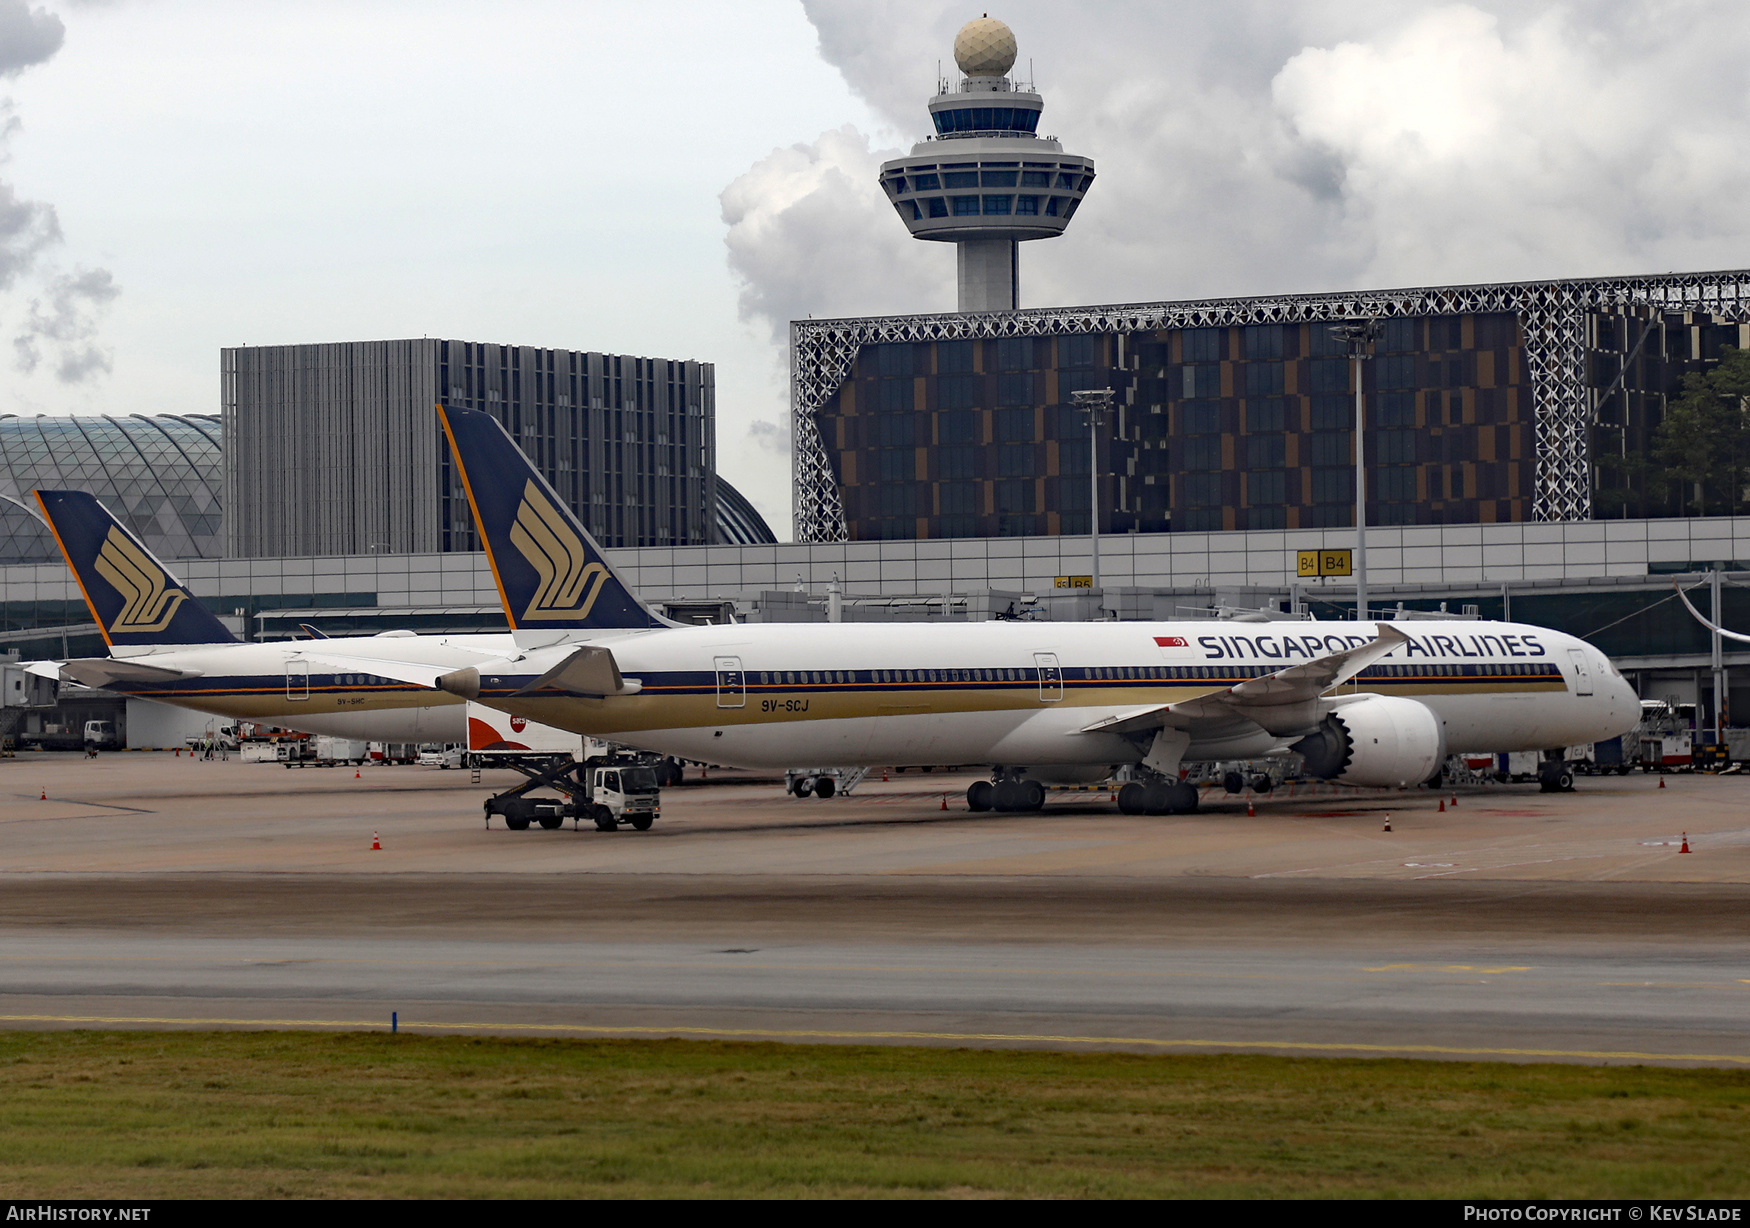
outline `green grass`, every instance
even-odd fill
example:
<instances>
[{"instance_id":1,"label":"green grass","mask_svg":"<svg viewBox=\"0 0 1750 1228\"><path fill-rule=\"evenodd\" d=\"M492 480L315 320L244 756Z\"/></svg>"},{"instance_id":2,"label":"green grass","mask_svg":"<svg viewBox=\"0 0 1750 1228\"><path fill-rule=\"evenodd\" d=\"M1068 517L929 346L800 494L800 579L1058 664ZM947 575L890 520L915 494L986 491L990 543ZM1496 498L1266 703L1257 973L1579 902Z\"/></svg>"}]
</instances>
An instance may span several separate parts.
<instances>
[{"instance_id":1,"label":"green grass","mask_svg":"<svg viewBox=\"0 0 1750 1228\"><path fill-rule=\"evenodd\" d=\"M518 1196L1107 1196L1750 1197L1750 1073L1736 1071L1230 1056L1171 1056L657 1041L510 1040L373 1034L75 1032L0 1032L0 1197Z\"/></svg>"}]
</instances>

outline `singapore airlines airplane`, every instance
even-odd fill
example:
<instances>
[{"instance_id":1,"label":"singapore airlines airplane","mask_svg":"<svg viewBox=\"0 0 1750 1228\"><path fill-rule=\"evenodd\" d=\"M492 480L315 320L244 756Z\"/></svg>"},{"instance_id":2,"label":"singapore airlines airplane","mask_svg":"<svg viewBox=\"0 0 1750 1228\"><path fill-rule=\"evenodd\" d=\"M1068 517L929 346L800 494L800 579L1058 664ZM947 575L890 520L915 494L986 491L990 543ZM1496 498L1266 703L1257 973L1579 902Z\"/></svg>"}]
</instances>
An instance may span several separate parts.
<instances>
[{"instance_id":1,"label":"singapore airlines airplane","mask_svg":"<svg viewBox=\"0 0 1750 1228\"><path fill-rule=\"evenodd\" d=\"M1042 806L1046 782L1092 782L1132 764L1149 780L1123 798L1126 810L1162 813L1194 809L1197 795L1179 776L1184 763L1300 754L1313 776L1355 785L1409 786L1435 778L1449 751L1539 750L1606 739L1630 729L1639 717L1638 697L1603 654L1582 640L1532 625L1473 621L1417 621L1408 628L1369 622L1232 623L1214 622L676 625L647 609L612 570L593 539L490 415L439 407L518 646L516 653L449 672L418 670L395 673L545 724L687 759L742 766L987 764L993 775L967 792L973 809L1025 810Z\"/></svg>"},{"instance_id":2,"label":"singapore airlines airplane","mask_svg":"<svg viewBox=\"0 0 1750 1228\"><path fill-rule=\"evenodd\" d=\"M240 642L90 493L40 490L33 492L112 654L104 657L36 664L33 672L208 713L323 734L386 742L465 741L465 706L460 699L373 668L384 659L450 670L515 651L509 635L417 636L405 631L380 635L259 644Z\"/></svg>"}]
</instances>

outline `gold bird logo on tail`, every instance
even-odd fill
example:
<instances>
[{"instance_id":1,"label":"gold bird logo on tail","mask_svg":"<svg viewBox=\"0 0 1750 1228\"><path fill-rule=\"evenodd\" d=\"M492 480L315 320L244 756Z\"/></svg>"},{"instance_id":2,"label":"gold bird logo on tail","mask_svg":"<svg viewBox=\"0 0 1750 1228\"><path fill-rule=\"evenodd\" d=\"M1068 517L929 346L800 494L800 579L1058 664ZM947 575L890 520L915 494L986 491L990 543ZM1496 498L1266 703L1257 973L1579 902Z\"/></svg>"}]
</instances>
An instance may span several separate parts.
<instances>
[{"instance_id":1,"label":"gold bird logo on tail","mask_svg":"<svg viewBox=\"0 0 1750 1228\"><path fill-rule=\"evenodd\" d=\"M170 579L142 549L113 525L93 564L94 568L124 599L123 608L109 628L111 633L148 633L162 631L169 625L187 594L172 588Z\"/></svg>"},{"instance_id":2,"label":"gold bird logo on tail","mask_svg":"<svg viewBox=\"0 0 1750 1228\"><path fill-rule=\"evenodd\" d=\"M581 619L587 617L608 579L608 570L601 562L590 562L583 542L530 480L508 537L539 575L539 584L522 617L526 620Z\"/></svg>"}]
</instances>

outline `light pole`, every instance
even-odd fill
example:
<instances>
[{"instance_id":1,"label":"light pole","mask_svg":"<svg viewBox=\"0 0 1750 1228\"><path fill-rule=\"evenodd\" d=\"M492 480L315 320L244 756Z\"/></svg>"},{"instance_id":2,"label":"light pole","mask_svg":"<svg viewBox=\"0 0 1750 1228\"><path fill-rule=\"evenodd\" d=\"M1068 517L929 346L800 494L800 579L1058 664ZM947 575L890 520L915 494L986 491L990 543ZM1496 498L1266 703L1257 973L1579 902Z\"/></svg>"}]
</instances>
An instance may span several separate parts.
<instances>
[{"instance_id":1,"label":"light pole","mask_svg":"<svg viewBox=\"0 0 1750 1228\"><path fill-rule=\"evenodd\" d=\"M1090 527L1092 547L1092 563L1091 586L1097 592L1101 587L1098 518L1099 499L1098 487L1097 434L1105 410L1112 404L1115 394L1112 388L1077 391L1071 393L1072 402L1086 414L1090 433Z\"/></svg>"},{"instance_id":2,"label":"light pole","mask_svg":"<svg viewBox=\"0 0 1750 1228\"><path fill-rule=\"evenodd\" d=\"M1366 528L1366 496L1364 450L1364 414L1362 362L1372 356L1367 349L1383 332L1383 324L1376 320L1368 319L1330 326L1330 333L1348 346L1351 359L1355 396L1356 533L1355 570L1357 585L1356 621L1365 621L1367 617Z\"/></svg>"}]
</instances>

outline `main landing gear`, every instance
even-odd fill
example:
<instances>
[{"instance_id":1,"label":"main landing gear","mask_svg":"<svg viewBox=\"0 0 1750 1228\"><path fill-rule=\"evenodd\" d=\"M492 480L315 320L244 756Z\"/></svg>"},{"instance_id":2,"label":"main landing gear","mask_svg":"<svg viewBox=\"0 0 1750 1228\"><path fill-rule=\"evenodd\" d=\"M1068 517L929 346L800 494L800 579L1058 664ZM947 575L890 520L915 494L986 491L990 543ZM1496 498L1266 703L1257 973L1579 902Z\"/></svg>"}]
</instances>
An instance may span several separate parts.
<instances>
[{"instance_id":1,"label":"main landing gear","mask_svg":"<svg viewBox=\"0 0 1750 1228\"><path fill-rule=\"evenodd\" d=\"M1038 781L1012 777L1007 777L994 781L977 781L967 791L968 808L973 811L1023 812L1042 810L1046 796L1045 787Z\"/></svg>"},{"instance_id":2,"label":"main landing gear","mask_svg":"<svg viewBox=\"0 0 1750 1228\"><path fill-rule=\"evenodd\" d=\"M1161 815L1190 813L1196 810L1199 802L1199 794L1195 787L1183 781L1156 778L1148 781L1133 781L1124 785L1118 792L1118 805L1121 813L1132 815Z\"/></svg>"}]
</instances>

